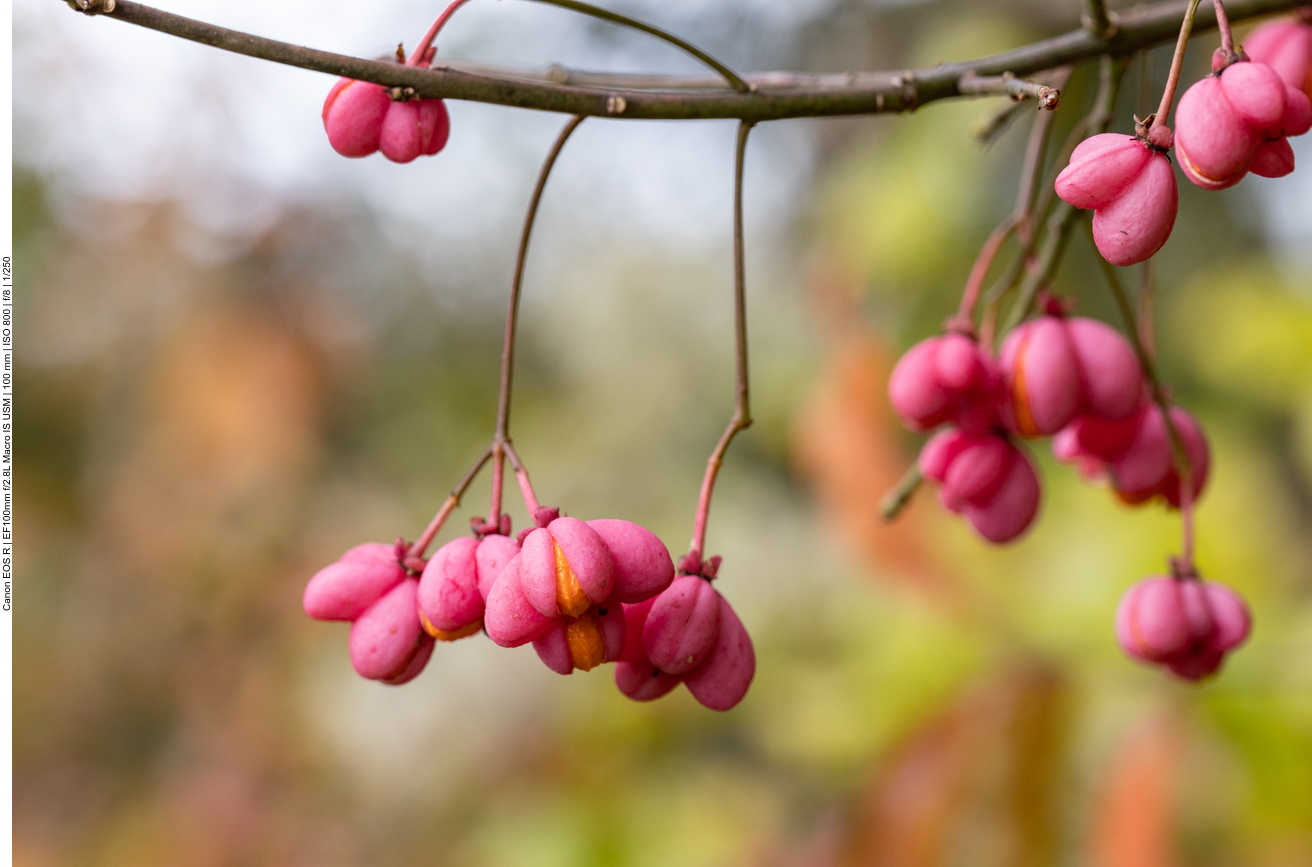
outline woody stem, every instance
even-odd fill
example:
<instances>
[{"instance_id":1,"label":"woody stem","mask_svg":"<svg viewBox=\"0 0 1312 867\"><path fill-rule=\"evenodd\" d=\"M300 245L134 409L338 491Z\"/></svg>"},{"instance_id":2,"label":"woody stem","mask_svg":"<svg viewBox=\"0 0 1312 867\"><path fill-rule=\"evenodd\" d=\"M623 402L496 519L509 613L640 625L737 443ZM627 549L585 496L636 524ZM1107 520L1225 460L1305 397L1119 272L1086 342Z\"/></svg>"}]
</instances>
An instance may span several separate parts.
<instances>
[{"instance_id":1,"label":"woody stem","mask_svg":"<svg viewBox=\"0 0 1312 867\"><path fill-rule=\"evenodd\" d=\"M734 210L733 244L734 248L735 376L735 407L730 420L708 460L699 497L690 552L700 557L703 553L711 499L718 472L728 447L735 435L752 424L750 408L745 291L745 272L743 226L743 176L747 138L755 122L743 121L739 124L735 155Z\"/></svg>"},{"instance_id":2,"label":"woody stem","mask_svg":"<svg viewBox=\"0 0 1312 867\"><path fill-rule=\"evenodd\" d=\"M453 510L458 506L463 495L476 476L493 454L493 450L490 446L484 451L462 479L452 490L420 537L409 547L405 559L423 557L427 549Z\"/></svg>"},{"instance_id":3,"label":"woody stem","mask_svg":"<svg viewBox=\"0 0 1312 867\"><path fill-rule=\"evenodd\" d=\"M492 449L498 457L497 470L501 468L500 457L503 451L510 459L528 503L532 488L527 486L527 475L511 445L508 432L510 407L513 384L514 360L518 316L528 249L539 204L552 169L567 140L585 118L576 114L567 121L545 157L529 202L524 221L514 269L506 322L502 358L496 424ZM493 503L500 509L502 474L498 471L494 480ZM499 520L499 515L489 515L489 521ZM538 507L533 496L530 511Z\"/></svg>"},{"instance_id":4,"label":"woody stem","mask_svg":"<svg viewBox=\"0 0 1312 867\"><path fill-rule=\"evenodd\" d=\"M1178 429L1171 416L1170 403L1156 371L1154 361L1140 335L1139 325L1127 295L1113 266L1099 255L1098 259L1125 324L1125 330L1143 370L1150 383L1153 400L1160 410L1172 444L1173 460L1178 476L1180 488L1180 508L1183 522L1182 563L1191 570L1194 540L1192 462ZM1091 244L1093 240L1091 221L1085 220L1086 225Z\"/></svg>"}]
</instances>

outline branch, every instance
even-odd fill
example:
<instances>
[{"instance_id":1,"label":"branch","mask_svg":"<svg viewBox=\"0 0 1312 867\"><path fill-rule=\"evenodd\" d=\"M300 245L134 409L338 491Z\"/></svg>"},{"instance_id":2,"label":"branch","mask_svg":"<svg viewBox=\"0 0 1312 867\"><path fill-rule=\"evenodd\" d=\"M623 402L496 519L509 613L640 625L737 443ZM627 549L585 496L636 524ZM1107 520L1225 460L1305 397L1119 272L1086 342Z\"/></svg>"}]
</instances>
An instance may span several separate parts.
<instances>
[{"instance_id":1,"label":"branch","mask_svg":"<svg viewBox=\"0 0 1312 867\"><path fill-rule=\"evenodd\" d=\"M859 115L912 110L933 101L961 96L960 79L970 72L978 76L1025 75L1107 54L1120 57L1174 38L1188 3L1165 2L1122 13L1112 36L1098 36L1083 28L992 57L917 70L812 76L769 73L746 77L755 92L744 93L723 88L714 77L715 89L687 89L688 77L639 76L644 86L637 87L633 76L596 76L586 85L542 81L543 74L519 70L475 72L450 63L426 70L387 62L355 58L284 43L200 22L127 0L86 0L85 10L233 52L334 75L387 85L413 88L418 97L458 99L577 115L653 119L737 118L754 122L798 117ZM1283 11L1305 4L1307 0L1236 0L1227 6L1232 22ZM1216 27L1215 11L1206 7L1197 13L1195 32Z\"/></svg>"},{"instance_id":2,"label":"branch","mask_svg":"<svg viewBox=\"0 0 1312 867\"><path fill-rule=\"evenodd\" d=\"M1018 78L1009 72L996 76L981 76L969 71L958 80L958 91L964 95L1008 95L1017 100L1036 99L1041 109L1052 111L1060 106L1060 90L1025 79Z\"/></svg>"}]
</instances>

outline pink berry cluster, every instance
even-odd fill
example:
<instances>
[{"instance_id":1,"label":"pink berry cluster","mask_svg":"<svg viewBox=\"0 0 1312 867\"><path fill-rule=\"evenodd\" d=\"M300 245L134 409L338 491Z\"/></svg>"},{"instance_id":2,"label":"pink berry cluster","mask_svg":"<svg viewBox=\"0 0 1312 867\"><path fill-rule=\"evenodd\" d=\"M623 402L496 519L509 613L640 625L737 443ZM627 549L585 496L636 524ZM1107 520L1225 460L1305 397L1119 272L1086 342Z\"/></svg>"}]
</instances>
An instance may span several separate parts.
<instances>
[{"instance_id":1,"label":"pink berry cluster","mask_svg":"<svg viewBox=\"0 0 1312 867\"><path fill-rule=\"evenodd\" d=\"M1036 517L1041 494L1037 474L1019 439L1053 435L1055 452L1060 459L1077 463L1089 478L1105 478L1124 501L1138 504L1159 495L1173 505L1179 505L1178 476L1174 474L1172 444L1133 349L1118 332L1097 320L1068 316L1059 301L1047 295L1045 313L1010 332L995 360L968 334L952 333L923 341L910 349L897 364L888 382L891 404L906 424L917 432L943 428L924 445L918 462L922 477L941 484L940 501L950 511L962 514L983 538L999 544L1018 538ZM1172 407L1172 417L1189 447L1194 467L1192 489L1199 494L1206 479L1207 445L1198 424L1184 409Z\"/></svg>"},{"instance_id":2,"label":"pink berry cluster","mask_svg":"<svg viewBox=\"0 0 1312 867\"><path fill-rule=\"evenodd\" d=\"M1191 86L1179 100L1174 133L1164 125L1165 116L1140 123L1135 136L1107 133L1088 138L1073 151L1069 164L1056 179L1056 194L1075 207L1094 210L1093 228L1096 247L1109 262L1123 266L1145 261L1163 247L1173 228L1179 200L1175 177L1166 154L1174 147L1183 173L1195 185L1212 191L1231 187L1249 173L1271 178L1283 177L1294 170L1294 154L1287 138L1307 133L1312 127L1312 25L1294 21L1270 23L1253 31L1244 49L1228 54L1219 48L1213 59L1213 74Z\"/></svg>"},{"instance_id":3,"label":"pink berry cluster","mask_svg":"<svg viewBox=\"0 0 1312 867\"><path fill-rule=\"evenodd\" d=\"M1247 640L1251 626L1250 614L1242 598L1227 586L1217 583L1205 583L1194 573L1173 571L1171 576L1153 576L1134 585L1122 598L1116 613L1115 626L1117 640L1125 652L1139 660L1164 667L1181 678L1196 681L1217 671L1226 655Z\"/></svg>"},{"instance_id":4,"label":"pink berry cluster","mask_svg":"<svg viewBox=\"0 0 1312 867\"><path fill-rule=\"evenodd\" d=\"M678 579L668 550L654 534L633 522L610 519L584 521L560 515L557 509L537 508L534 526L511 539L509 520L504 515L495 528L475 522L475 536L458 538L443 546L427 561L408 555L405 543L359 545L311 577L303 596L304 609L314 619L351 621L349 645L353 666L362 677L402 685L422 672L438 641L453 641L483 631L500 647L517 647L531 643L545 666L563 675L616 661L616 681L623 694L642 702L660 697L683 681L702 704L716 710L730 710L744 697L756 670L751 639L728 603L711 586L720 558L703 565L695 554L682 558Z\"/></svg>"},{"instance_id":5,"label":"pink berry cluster","mask_svg":"<svg viewBox=\"0 0 1312 867\"><path fill-rule=\"evenodd\" d=\"M1093 319L1069 316L1064 303L1042 292L1043 314L1018 326L1005 339L996 359L953 320L950 333L920 342L905 353L890 375L889 394L892 406L907 426L919 432L937 431L922 447L917 463L923 477L940 485L939 500L946 509L963 515L981 537L993 543L1007 543L1023 534L1037 514L1041 494L1038 475L1019 439L1052 436L1055 456L1076 465L1086 478L1104 480L1123 503L1135 505L1158 499L1175 508L1191 509L1206 484L1210 460L1207 441L1196 419L1180 406L1169 406L1169 426L1132 346L1117 331ZM1203 584L1191 567L1181 565L1173 578L1151 578L1132 589L1121 603L1116 636L1127 653L1140 660L1161 664L1178 676L1196 680L1217 670L1225 653L1241 644L1248 634L1248 612L1239 596L1221 584ZM1187 487L1183 485L1174 436L1187 457Z\"/></svg>"}]
</instances>

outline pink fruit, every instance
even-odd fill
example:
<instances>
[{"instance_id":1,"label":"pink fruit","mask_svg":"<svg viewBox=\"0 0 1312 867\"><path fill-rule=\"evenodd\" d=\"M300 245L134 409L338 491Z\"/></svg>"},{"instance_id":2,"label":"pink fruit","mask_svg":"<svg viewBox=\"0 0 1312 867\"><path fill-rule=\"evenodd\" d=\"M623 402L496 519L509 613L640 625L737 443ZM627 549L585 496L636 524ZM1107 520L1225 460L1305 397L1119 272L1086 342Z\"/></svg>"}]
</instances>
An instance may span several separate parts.
<instances>
[{"instance_id":1,"label":"pink fruit","mask_svg":"<svg viewBox=\"0 0 1312 867\"><path fill-rule=\"evenodd\" d=\"M1125 451L1110 461L1110 473L1115 490L1130 502L1140 502L1151 498L1165 481L1171 469L1173 457L1172 445L1160 411L1155 405L1148 405L1142 411L1133 437Z\"/></svg>"},{"instance_id":2,"label":"pink fruit","mask_svg":"<svg viewBox=\"0 0 1312 867\"><path fill-rule=\"evenodd\" d=\"M617 686L624 695L635 701L651 701L664 696L677 687L681 681L680 677L666 673L647 662L632 662L622 661L616 664L615 677Z\"/></svg>"},{"instance_id":3,"label":"pink fruit","mask_svg":"<svg viewBox=\"0 0 1312 867\"><path fill-rule=\"evenodd\" d=\"M1271 67L1287 85L1302 91L1307 97L1312 98L1312 25L1287 19L1265 24L1255 29L1243 43L1243 48L1251 60Z\"/></svg>"},{"instance_id":4,"label":"pink fruit","mask_svg":"<svg viewBox=\"0 0 1312 867\"><path fill-rule=\"evenodd\" d=\"M755 672L755 659L753 646L749 635L729 603L716 593L719 604L719 625L717 641L705 662L683 676L684 683L699 702L711 710L726 711L737 705L748 691Z\"/></svg>"},{"instance_id":5,"label":"pink fruit","mask_svg":"<svg viewBox=\"0 0 1312 867\"><path fill-rule=\"evenodd\" d=\"M367 542L349 550L337 562L322 569L311 578L303 594L303 607L309 616L322 620L354 620L406 577L406 571L399 561L394 546Z\"/></svg>"},{"instance_id":6,"label":"pink fruit","mask_svg":"<svg viewBox=\"0 0 1312 867\"><path fill-rule=\"evenodd\" d=\"M587 526L597 533L611 553L615 566L615 588L611 598L618 602L632 603L654 597L668 587L674 578L674 566L668 550L656 535L636 523L614 519L601 519L587 522Z\"/></svg>"},{"instance_id":7,"label":"pink fruit","mask_svg":"<svg viewBox=\"0 0 1312 867\"><path fill-rule=\"evenodd\" d=\"M1068 424L1080 408L1082 401L1080 368L1075 350L1069 338L1065 322L1058 317L1047 315L1026 323L1012 331L1004 342L999 360L1007 390L1014 429L1023 436L1031 437L1052 435Z\"/></svg>"},{"instance_id":8,"label":"pink fruit","mask_svg":"<svg viewBox=\"0 0 1312 867\"><path fill-rule=\"evenodd\" d=\"M521 585L522 553L511 560L495 581L487 598L483 625L489 637L496 643L505 647L517 647L530 642L544 634L553 626L556 618L541 614L530 602Z\"/></svg>"},{"instance_id":9,"label":"pink fruit","mask_svg":"<svg viewBox=\"0 0 1312 867\"><path fill-rule=\"evenodd\" d=\"M575 669L587 671L606 662L619 660L626 641L626 617L621 604L612 602L590 608L578 617L564 617L556 619L545 633L533 641L534 648L547 667L561 674L569 675Z\"/></svg>"},{"instance_id":10,"label":"pink fruit","mask_svg":"<svg viewBox=\"0 0 1312 867\"><path fill-rule=\"evenodd\" d=\"M472 625L475 631L480 627L484 609L484 601L478 590L476 555L480 540L472 537L456 538L441 547L429 561L423 572L417 593L421 622L426 632L436 638L450 640L456 633L469 634L468 628Z\"/></svg>"},{"instance_id":11,"label":"pink fruit","mask_svg":"<svg viewBox=\"0 0 1312 867\"><path fill-rule=\"evenodd\" d=\"M965 447L976 439L954 428L950 428L931 437L923 446L919 456L918 463L921 473L928 480L943 483L946 479L948 471L952 463Z\"/></svg>"},{"instance_id":12,"label":"pink fruit","mask_svg":"<svg viewBox=\"0 0 1312 867\"><path fill-rule=\"evenodd\" d=\"M337 81L329 92L322 110L322 117L330 144L340 155L355 158L367 156L379 149L383 123L392 102L385 87L376 84L343 78Z\"/></svg>"},{"instance_id":13,"label":"pink fruit","mask_svg":"<svg viewBox=\"0 0 1312 867\"><path fill-rule=\"evenodd\" d=\"M1016 450L1002 436L990 435L982 437L972 437L948 467L941 491L941 497L945 505L952 511L961 511L968 505L983 505L991 501L996 495L1008 476Z\"/></svg>"},{"instance_id":14,"label":"pink fruit","mask_svg":"<svg viewBox=\"0 0 1312 867\"><path fill-rule=\"evenodd\" d=\"M624 695L636 701L650 701L661 697L676 688L681 681L679 676L666 673L657 668L647 659L642 637L647 616L656 601L655 597L640 603L623 605L626 629L625 643L617 662L615 676L617 686Z\"/></svg>"},{"instance_id":15,"label":"pink fruit","mask_svg":"<svg viewBox=\"0 0 1312 867\"><path fill-rule=\"evenodd\" d=\"M720 609L719 596L708 580L698 575L685 575L676 578L670 586L657 597L646 618L642 634L642 641L648 661L669 674L683 674L702 664L714 647L718 638Z\"/></svg>"},{"instance_id":16,"label":"pink fruit","mask_svg":"<svg viewBox=\"0 0 1312 867\"><path fill-rule=\"evenodd\" d=\"M1182 441L1190 461L1190 470L1192 499L1196 502L1201 495L1209 476L1210 466L1210 452L1204 432L1195 418L1181 407L1172 406L1170 410L1172 421ZM1172 507L1179 508L1181 503L1180 494L1180 482L1177 470L1173 466L1162 485L1159 492Z\"/></svg>"},{"instance_id":17,"label":"pink fruit","mask_svg":"<svg viewBox=\"0 0 1312 867\"><path fill-rule=\"evenodd\" d=\"M926 442L919 459L920 472L926 479L941 483L940 500L945 508L963 514L985 539L998 543L1010 541L1025 531L1037 513L1040 496L1039 482L1027 455L999 432L973 435L949 428Z\"/></svg>"},{"instance_id":18,"label":"pink fruit","mask_svg":"<svg viewBox=\"0 0 1312 867\"><path fill-rule=\"evenodd\" d=\"M968 503L963 510L964 515L976 531L986 540L998 544L1012 541L1024 533L1037 515L1041 494L1038 478L1027 454L1015 446L1008 444L1012 455L1006 474L996 492L990 499L981 504Z\"/></svg>"},{"instance_id":19,"label":"pink fruit","mask_svg":"<svg viewBox=\"0 0 1312 867\"><path fill-rule=\"evenodd\" d=\"M1118 641L1126 652L1145 661L1160 662L1182 653L1193 641L1180 587L1183 582L1171 577L1153 577L1142 581L1135 585L1123 596L1116 613L1116 632Z\"/></svg>"},{"instance_id":20,"label":"pink fruit","mask_svg":"<svg viewBox=\"0 0 1312 867\"><path fill-rule=\"evenodd\" d=\"M386 680L412 677L419 672L410 670L411 663L422 653L431 653L432 638L426 635L421 628L416 601L417 579L407 578L367 609L352 625L349 640L349 648L353 666L360 675L371 679Z\"/></svg>"},{"instance_id":21,"label":"pink fruit","mask_svg":"<svg viewBox=\"0 0 1312 867\"><path fill-rule=\"evenodd\" d=\"M547 617L579 616L593 604L606 601L615 587L615 565L613 556L597 531L575 518L563 517L554 520L546 527L533 530L523 541L518 559L520 583L525 596L538 612Z\"/></svg>"},{"instance_id":22,"label":"pink fruit","mask_svg":"<svg viewBox=\"0 0 1312 867\"><path fill-rule=\"evenodd\" d=\"M1105 133L1087 138L1075 148L1067 166L1058 176L1055 182L1055 190L1061 198L1077 208L1086 209L1102 208L1119 198L1146 166L1153 155L1153 150L1134 136L1121 134Z\"/></svg>"},{"instance_id":23,"label":"pink fruit","mask_svg":"<svg viewBox=\"0 0 1312 867\"><path fill-rule=\"evenodd\" d=\"M1303 134L1312 123L1312 105L1305 94L1286 83L1274 69L1260 62L1239 62L1226 67L1221 73L1196 82L1181 98L1176 117L1176 151L1183 171L1192 182L1207 189L1219 190L1236 184L1248 171L1255 158L1264 174L1279 176L1292 164L1292 151L1286 154L1281 146L1263 147L1264 143L1282 141L1286 136Z\"/></svg>"},{"instance_id":24,"label":"pink fruit","mask_svg":"<svg viewBox=\"0 0 1312 867\"><path fill-rule=\"evenodd\" d=\"M514 538L506 535L493 534L483 537L475 552L479 594L485 601L495 580L510 561L518 554L520 547Z\"/></svg>"},{"instance_id":25,"label":"pink fruit","mask_svg":"<svg viewBox=\"0 0 1312 867\"><path fill-rule=\"evenodd\" d=\"M1160 250L1171 234L1178 210L1178 193L1174 172L1166 155L1154 152L1145 167L1118 198L1095 211L1092 226L1095 243L1101 255L1114 265L1127 266L1144 261Z\"/></svg>"},{"instance_id":26,"label":"pink fruit","mask_svg":"<svg viewBox=\"0 0 1312 867\"><path fill-rule=\"evenodd\" d=\"M1250 620L1246 605L1234 591L1223 585L1203 582L1194 577L1153 576L1136 584L1123 596L1116 613L1116 634L1118 642L1128 654L1146 662L1160 664L1183 679L1198 680L1216 671L1229 651L1242 644L1249 634Z\"/></svg>"},{"instance_id":27,"label":"pink fruit","mask_svg":"<svg viewBox=\"0 0 1312 867\"><path fill-rule=\"evenodd\" d=\"M1241 645L1247 638L1251 630L1251 616L1243 599L1229 587L1216 583L1208 583L1203 586L1215 625L1215 632L1210 643L1214 648L1223 651L1229 651Z\"/></svg>"},{"instance_id":28,"label":"pink fruit","mask_svg":"<svg viewBox=\"0 0 1312 867\"><path fill-rule=\"evenodd\" d=\"M1073 151L1069 165L1056 177L1056 194L1075 207L1095 210L1093 225L1095 242L1104 258L1116 265L1131 265L1149 258L1163 246L1173 227L1178 204L1178 198L1173 171L1165 155L1134 136L1106 133L1085 140Z\"/></svg>"},{"instance_id":29,"label":"pink fruit","mask_svg":"<svg viewBox=\"0 0 1312 867\"><path fill-rule=\"evenodd\" d=\"M379 141L379 148L389 160L399 163L407 163L419 156L436 154L445 147L449 134L450 126L447 111L442 100L428 99L418 99L409 101L392 101L381 126Z\"/></svg>"},{"instance_id":30,"label":"pink fruit","mask_svg":"<svg viewBox=\"0 0 1312 867\"><path fill-rule=\"evenodd\" d=\"M440 548L429 561L420 580L418 602L422 627L428 634L439 640L449 641L468 636L481 629L485 608L484 588L490 588L495 577L518 551L517 542L505 536L494 534L480 540L472 537L457 538Z\"/></svg>"},{"instance_id":31,"label":"pink fruit","mask_svg":"<svg viewBox=\"0 0 1312 867\"><path fill-rule=\"evenodd\" d=\"M1084 401L1083 412L1104 419L1121 419L1130 415L1139 404L1144 386L1143 373L1136 355L1128 342L1119 332L1099 321L1083 317L1070 317L1065 320L1067 334L1075 353L1079 368Z\"/></svg>"},{"instance_id":32,"label":"pink fruit","mask_svg":"<svg viewBox=\"0 0 1312 867\"><path fill-rule=\"evenodd\" d=\"M996 376L991 361L973 340L959 333L926 339L908 350L896 365L889 381L889 397L893 408L908 426L916 430L930 430L948 421L970 432L985 430L993 424L992 397Z\"/></svg>"}]
</instances>

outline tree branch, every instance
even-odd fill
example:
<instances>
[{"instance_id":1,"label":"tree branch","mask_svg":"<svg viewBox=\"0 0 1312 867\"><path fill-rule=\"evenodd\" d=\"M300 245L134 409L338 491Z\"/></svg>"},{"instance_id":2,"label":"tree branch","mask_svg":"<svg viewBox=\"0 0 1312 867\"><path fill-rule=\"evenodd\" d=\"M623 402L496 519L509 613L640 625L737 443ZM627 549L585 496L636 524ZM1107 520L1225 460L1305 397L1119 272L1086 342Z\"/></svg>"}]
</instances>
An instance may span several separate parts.
<instances>
[{"instance_id":1,"label":"tree branch","mask_svg":"<svg viewBox=\"0 0 1312 867\"><path fill-rule=\"evenodd\" d=\"M458 99L577 115L647 119L737 118L754 122L798 117L859 115L912 110L935 100L961 96L960 81L964 75L999 76L1006 72L1019 77L1106 54L1125 56L1176 37L1187 2L1158 3L1120 14L1114 34L1103 38L1083 28L991 57L916 70L812 76L771 73L745 77L755 92L744 93L725 88L713 77L714 90L698 82L690 88L688 76L590 76L588 85L543 81L544 73L519 70L475 71L451 63L424 69L318 51L207 24L127 0L90 2L84 10L241 54L330 74L387 85L413 88L418 97ZM1227 6L1232 22L1292 9L1307 0L1236 0ZM1204 7L1195 20L1195 32L1216 27L1215 11Z\"/></svg>"}]
</instances>

